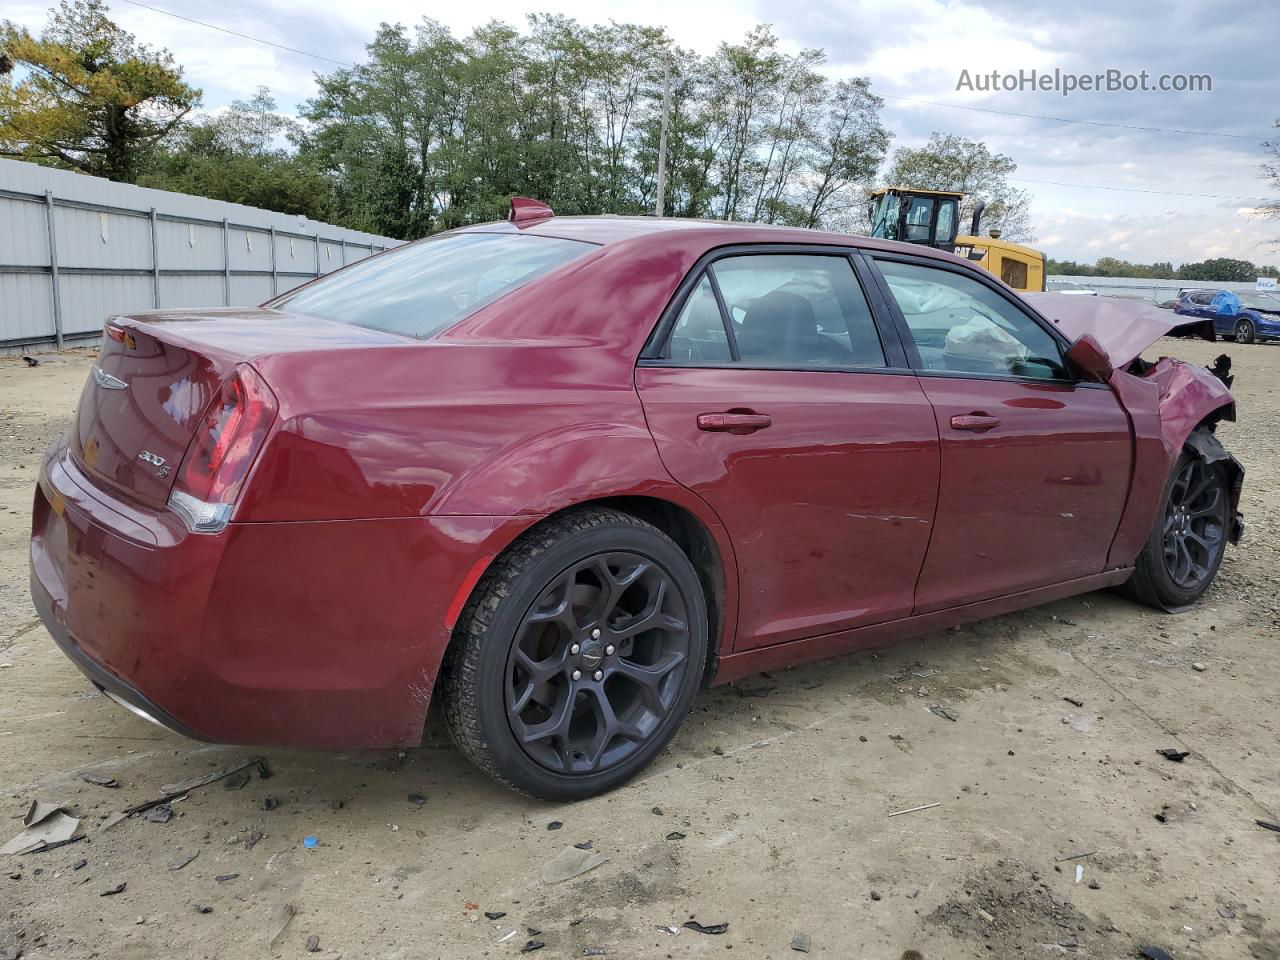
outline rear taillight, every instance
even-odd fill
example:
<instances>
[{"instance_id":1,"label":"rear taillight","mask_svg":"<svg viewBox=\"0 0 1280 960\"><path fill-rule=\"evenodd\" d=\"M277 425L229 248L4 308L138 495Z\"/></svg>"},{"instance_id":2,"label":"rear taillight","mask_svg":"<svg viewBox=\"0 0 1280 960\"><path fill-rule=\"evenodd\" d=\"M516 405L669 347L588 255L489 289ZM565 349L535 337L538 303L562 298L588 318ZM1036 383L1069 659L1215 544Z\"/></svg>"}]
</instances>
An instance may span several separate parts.
<instances>
[{"instance_id":1,"label":"rear taillight","mask_svg":"<svg viewBox=\"0 0 1280 960\"><path fill-rule=\"evenodd\" d=\"M133 335L123 328L108 321L104 327L104 335L111 340L122 344L128 349L132 349L136 348L136 341Z\"/></svg>"},{"instance_id":2,"label":"rear taillight","mask_svg":"<svg viewBox=\"0 0 1280 960\"><path fill-rule=\"evenodd\" d=\"M222 530L229 521L244 481L265 440L277 413L276 399L262 378L249 366L241 364L226 382L205 412L184 457L169 499L169 505L182 516L188 527L195 532L208 533Z\"/></svg>"}]
</instances>

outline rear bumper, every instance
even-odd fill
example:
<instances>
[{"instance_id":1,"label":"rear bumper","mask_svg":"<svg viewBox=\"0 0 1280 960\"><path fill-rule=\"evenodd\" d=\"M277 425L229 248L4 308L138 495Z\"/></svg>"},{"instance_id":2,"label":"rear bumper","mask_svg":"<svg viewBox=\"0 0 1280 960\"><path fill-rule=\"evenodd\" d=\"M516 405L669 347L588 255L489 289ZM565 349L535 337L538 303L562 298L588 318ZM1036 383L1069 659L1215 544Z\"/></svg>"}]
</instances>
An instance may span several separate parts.
<instances>
[{"instance_id":1,"label":"rear bumper","mask_svg":"<svg viewBox=\"0 0 1280 960\"><path fill-rule=\"evenodd\" d=\"M147 511L113 498L80 473L59 442L46 453L35 498L31 547L31 593L36 609L60 648L100 688L164 726L196 739L227 743L335 748L413 745L420 741L430 696L450 632L444 621L451 602L480 557L493 555L534 518L461 517L319 522L232 524L218 535L191 535L169 511Z\"/></svg>"},{"instance_id":2,"label":"rear bumper","mask_svg":"<svg viewBox=\"0 0 1280 960\"><path fill-rule=\"evenodd\" d=\"M32 597L38 614L60 650L82 671L95 687L132 711L155 723L190 739L206 741L210 739L188 727L127 682L113 674L87 655L73 639L63 623L55 617L52 598L33 574L31 588Z\"/></svg>"}]
</instances>

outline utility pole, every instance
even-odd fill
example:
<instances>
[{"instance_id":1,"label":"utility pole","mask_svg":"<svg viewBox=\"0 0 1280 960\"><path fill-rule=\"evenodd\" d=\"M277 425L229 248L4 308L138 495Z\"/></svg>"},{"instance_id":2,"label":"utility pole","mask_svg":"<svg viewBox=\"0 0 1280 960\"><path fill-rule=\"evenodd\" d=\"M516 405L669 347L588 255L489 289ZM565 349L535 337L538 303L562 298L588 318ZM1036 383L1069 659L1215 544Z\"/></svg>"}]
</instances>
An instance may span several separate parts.
<instances>
[{"instance_id":1,"label":"utility pole","mask_svg":"<svg viewBox=\"0 0 1280 960\"><path fill-rule=\"evenodd\" d=\"M670 61L664 62L664 81L663 104L659 150L658 154L655 211L655 215L661 218L664 214L664 205L666 182L667 143L670 108Z\"/></svg>"}]
</instances>

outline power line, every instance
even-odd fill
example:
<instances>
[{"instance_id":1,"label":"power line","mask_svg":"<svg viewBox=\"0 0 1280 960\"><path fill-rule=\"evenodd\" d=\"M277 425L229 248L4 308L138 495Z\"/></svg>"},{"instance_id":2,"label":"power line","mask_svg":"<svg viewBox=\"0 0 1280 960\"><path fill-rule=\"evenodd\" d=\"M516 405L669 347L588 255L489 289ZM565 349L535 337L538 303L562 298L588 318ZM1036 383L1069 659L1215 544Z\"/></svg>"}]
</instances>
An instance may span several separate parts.
<instances>
[{"instance_id":1,"label":"power line","mask_svg":"<svg viewBox=\"0 0 1280 960\"><path fill-rule=\"evenodd\" d=\"M1007 180L1014 181L1090 190L1105 190L1149 194L1156 194L1197 198L1251 201L1265 203L1272 203L1276 202L1274 198L1218 195L1128 187L1080 184L1011 176Z\"/></svg>"},{"instance_id":2,"label":"power line","mask_svg":"<svg viewBox=\"0 0 1280 960\"><path fill-rule=\"evenodd\" d=\"M1197 130L1188 130L1137 125L1013 112L980 107L891 95L879 93L880 98L934 106L1022 118L1107 127L1149 132L1171 133L1184 135L1207 136L1262 142L1264 138L1255 136Z\"/></svg>"},{"instance_id":3,"label":"power line","mask_svg":"<svg viewBox=\"0 0 1280 960\"><path fill-rule=\"evenodd\" d=\"M353 64L277 43L258 37L242 33L189 17L167 10L134 0L123 0L128 4L172 17L193 24L201 26L243 39L267 45L282 50L345 67L353 67Z\"/></svg>"}]
</instances>

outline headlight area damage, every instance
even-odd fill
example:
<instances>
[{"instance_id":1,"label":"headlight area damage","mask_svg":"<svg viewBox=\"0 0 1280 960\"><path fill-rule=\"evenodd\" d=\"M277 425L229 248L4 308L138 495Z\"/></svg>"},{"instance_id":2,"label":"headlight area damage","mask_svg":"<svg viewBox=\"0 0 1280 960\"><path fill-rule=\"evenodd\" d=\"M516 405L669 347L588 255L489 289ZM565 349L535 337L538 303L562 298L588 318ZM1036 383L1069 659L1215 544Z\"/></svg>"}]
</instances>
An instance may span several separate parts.
<instances>
[{"instance_id":1,"label":"headlight area damage","mask_svg":"<svg viewBox=\"0 0 1280 960\"><path fill-rule=\"evenodd\" d=\"M1162 495L1168 474L1185 448L1207 462L1223 464L1230 490L1228 537L1233 544L1241 540L1244 524L1238 508L1245 470L1216 437L1215 428L1221 420L1235 421L1235 403L1229 389L1232 382L1230 358L1222 354L1210 369L1165 356L1153 363L1141 359L1140 353L1165 335L1216 341L1212 321L1188 318L1134 299L1073 297L1057 293L1024 294L1028 303L1057 325L1072 342L1085 335L1093 337L1106 353L1114 369L1109 380L1132 419L1136 444L1148 455L1136 458L1137 467L1131 492L1131 507L1141 504L1146 510L1128 510L1112 549L1113 561L1136 555L1149 531L1148 524ZM1140 525L1129 518L1146 518Z\"/></svg>"}]
</instances>

